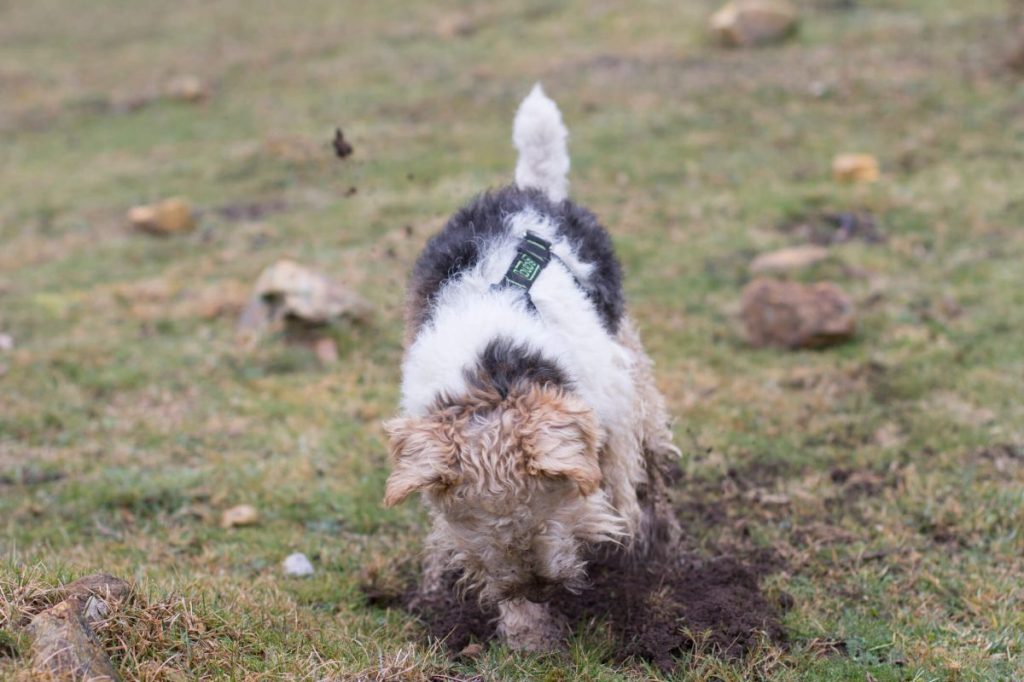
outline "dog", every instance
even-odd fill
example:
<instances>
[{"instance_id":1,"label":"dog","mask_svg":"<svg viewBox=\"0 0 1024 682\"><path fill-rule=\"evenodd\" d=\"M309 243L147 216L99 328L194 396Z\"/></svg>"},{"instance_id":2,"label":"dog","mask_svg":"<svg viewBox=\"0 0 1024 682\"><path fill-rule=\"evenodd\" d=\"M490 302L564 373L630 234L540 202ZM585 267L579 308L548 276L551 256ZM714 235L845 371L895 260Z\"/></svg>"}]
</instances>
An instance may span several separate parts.
<instances>
[{"instance_id":1,"label":"dog","mask_svg":"<svg viewBox=\"0 0 1024 682\"><path fill-rule=\"evenodd\" d=\"M419 491L433 521L424 561L423 595L441 591L446 571L461 571L460 585L499 610L498 632L512 649L552 650L563 640L566 624L547 602L559 588L577 592L586 587L586 564L598 552L611 550L636 559L679 536L679 528L667 501L667 470L680 451L674 446L663 397L655 386L651 363L625 310L620 267L609 236L593 214L568 199L568 134L559 109L538 83L522 102L514 119L513 142L518 152L514 184L479 196L455 213L440 233L429 240L414 267L407 291L400 415L385 423L392 466L385 488L384 505L394 506Z\"/></svg>"}]
</instances>

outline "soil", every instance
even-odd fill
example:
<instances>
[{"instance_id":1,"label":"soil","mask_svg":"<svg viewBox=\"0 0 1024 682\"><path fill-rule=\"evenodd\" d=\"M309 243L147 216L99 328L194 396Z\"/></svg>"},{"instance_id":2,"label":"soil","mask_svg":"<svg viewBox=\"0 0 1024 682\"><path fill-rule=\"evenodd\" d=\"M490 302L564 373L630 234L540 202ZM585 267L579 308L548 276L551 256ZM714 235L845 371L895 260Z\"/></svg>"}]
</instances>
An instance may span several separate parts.
<instances>
[{"instance_id":1,"label":"soil","mask_svg":"<svg viewBox=\"0 0 1024 682\"><path fill-rule=\"evenodd\" d=\"M756 460L732 468L720 479L692 479L680 475L672 487L680 497L675 510L684 528L715 528L715 539L710 545L685 536L677 545L657 547L644 559L633 559L608 551L590 558L588 571L589 587L577 595L562 591L551 602L576 632L599 629L610 636L609 662L642 659L668 672L674 669L681 654L698 649L731 658L744 656L762 641L785 645L788 637L781 623L782 614L795 606L794 596L783 591L762 591L762 579L787 568L784 562L785 551L757 547L735 527L740 521L730 500L743 499L745 490L774 489L776 482L792 473L779 463ZM418 568L410 558L384 571L370 569L362 587L370 605L404 609L423 622L431 639L443 642L454 657L473 642L485 643L496 637L497 609L482 607L472 594L462 596L456 588L458 573L447 574L445 592L427 600L417 593ZM836 469L832 477L855 484L864 477L863 472Z\"/></svg>"},{"instance_id":2,"label":"soil","mask_svg":"<svg viewBox=\"0 0 1024 682\"><path fill-rule=\"evenodd\" d=\"M666 548L645 560L628 560L616 555L594 558L589 569L590 587L578 594L560 593L551 602L565 616L574 630L603 623L615 641L611 656L616 662L632 658L644 659L666 671L674 669L678 655L696 648L712 650L729 657L740 657L755 647L762 636L775 643L784 643L787 636L779 620L782 610L793 607L793 597L784 593L772 601L760 589L760 578L779 569L779 560L770 552L702 557L681 548ZM448 591L430 600L417 599L414 581L407 582L399 592L374 583L362 586L370 605L405 608L424 622L432 638L443 642L454 656L472 642L486 642L495 637L497 610L482 607L472 596L461 597L455 589L457 574L447 576Z\"/></svg>"},{"instance_id":3,"label":"soil","mask_svg":"<svg viewBox=\"0 0 1024 682\"><path fill-rule=\"evenodd\" d=\"M804 241L818 245L825 246L853 241L861 241L869 243L878 243L886 240L874 215L866 211L856 212L842 212L830 212L810 213L785 222L778 227L782 231L795 236Z\"/></svg>"},{"instance_id":4,"label":"soil","mask_svg":"<svg viewBox=\"0 0 1024 682\"><path fill-rule=\"evenodd\" d=\"M215 208L214 212L223 219L230 222L253 222L262 220L271 215L288 210L288 204L282 199L271 199L264 201L255 201L226 204Z\"/></svg>"},{"instance_id":5,"label":"soil","mask_svg":"<svg viewBox=\"0 0 1024 682\"><path fill-rule=\"evenodd\" d=\"M649 661L664 670L673 670L677 655L695 648L711 649L730 657L742 656L755 647L762 635L776 643L786 642L786 635L779 620L782 604L770 602L760 589L760 578L778 568L778 562L770 555L703 557L669 552L659 558L638 562L624 562L613 559L592 563L589 573L592 587L578 595L562 594L554 602L574 626L605 619L617 643L614 657L621 659L635 657Z\"/></svg>"}]
</instances>

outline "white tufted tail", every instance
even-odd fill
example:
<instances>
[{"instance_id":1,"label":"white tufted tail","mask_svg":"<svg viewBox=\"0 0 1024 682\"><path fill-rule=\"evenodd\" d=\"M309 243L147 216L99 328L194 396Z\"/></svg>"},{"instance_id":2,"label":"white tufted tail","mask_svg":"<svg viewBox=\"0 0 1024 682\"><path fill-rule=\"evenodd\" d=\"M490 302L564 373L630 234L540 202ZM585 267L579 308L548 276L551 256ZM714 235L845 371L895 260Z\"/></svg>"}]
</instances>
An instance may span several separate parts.
<instances>
[{"instance_id":1,"label":"white tufted tail","mask_svg":"<svg viewBox=\"0 0 1024 682\"><path fill-rule=\"evenodd\" d=\"M513 142L519 154L515 172L516 185L521 188L535 188L544 192L552 201L559 202L567 197L570 162L567 146L568 131L563 123L561 114L556 103L548 97L538 82L521 104L514 119L513 132Z\"/></svg>"}]
</instances>

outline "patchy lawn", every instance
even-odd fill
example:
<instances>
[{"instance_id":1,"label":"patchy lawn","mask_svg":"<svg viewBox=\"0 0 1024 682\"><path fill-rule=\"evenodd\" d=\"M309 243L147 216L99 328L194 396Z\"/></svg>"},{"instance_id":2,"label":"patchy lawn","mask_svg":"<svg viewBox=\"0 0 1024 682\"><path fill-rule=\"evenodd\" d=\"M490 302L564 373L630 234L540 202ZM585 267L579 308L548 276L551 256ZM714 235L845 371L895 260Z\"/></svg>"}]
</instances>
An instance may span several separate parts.
<instances>
[{"instance_id":1,"label":"patchy lawn","mask_svg":"<svg viewBox=\"0 0 1024 682\"><path fill-rule=\"evenodd\" d=\"M102 570L136 585L132 599L97 627L125 679L270 678L380 679L1011 680L1024 675L1024 82L1000 65L1014 35L1003 0L804 0L800 35L782 46L735 52L710 45L704 26L716 3L452 2L432 9L418 2L188 2L0 2L0 329L14 344L0 353L0 677L21 675L29 663L25 619L57 598L59 584ZM684 459L675 497L691 551L710 565L771 557L757 587L778 609L786 642L762 641L731 657L697 633L669 666L640 658L601 617L582 622L563 656L514 655L493 642L479 658L454 660L405 610L368 596L368 585L401 591L421 541L425 521L414 504L385 512L379 503L387 467L380 423L397 405L403 279L424 240L471 194L511 179L511 114L536 79L560 102L572 133L573 193L610 227L626 270L628 294L672 410ZM834 280L859 306L859 334L854 342L817 353L751 349L745 344L737 310L752 257L774 248L824 240L844 213L870 220L871 238L854 231L799 280ZM331 273L376 306L373 321L333 329L341 361L324 367L311 351L270 338L250 352L235 345L234 321L259 270L285 255ZM181 194L200 208L199 230L164 240L130 231L124 217L131 206ZM830 178L830 159L844 151L878 156L883 175L876 185L840 185ZM195 74L211 88L207 100L192 104L161 95L168 80ZM318 571L309 579L286 579L279 562L293 550L307 553ZM221 511L244 502L260 510L258 525L224 529ZM355 153L337 160L330 145L339 126Z\"/></svg>"}]
</instances>

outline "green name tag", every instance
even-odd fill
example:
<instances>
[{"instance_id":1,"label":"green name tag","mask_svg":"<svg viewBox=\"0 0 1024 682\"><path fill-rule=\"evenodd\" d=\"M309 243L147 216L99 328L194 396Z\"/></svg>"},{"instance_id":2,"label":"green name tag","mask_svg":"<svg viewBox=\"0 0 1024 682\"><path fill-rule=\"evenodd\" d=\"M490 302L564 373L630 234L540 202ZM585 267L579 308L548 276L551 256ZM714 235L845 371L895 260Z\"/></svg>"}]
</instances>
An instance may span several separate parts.
<instances>
[{"instance_id":1,"label":"green name tag","mask_svg":"<svg viewBox=\"0 0 1024 682\"><path fill-rule=\"evenodd\" d=\"M540 270L540 264L527 254L520 254L520 255L513 267L512 271L523 278L532 282L538 274Z\"/></svg>"}]
</instances>

